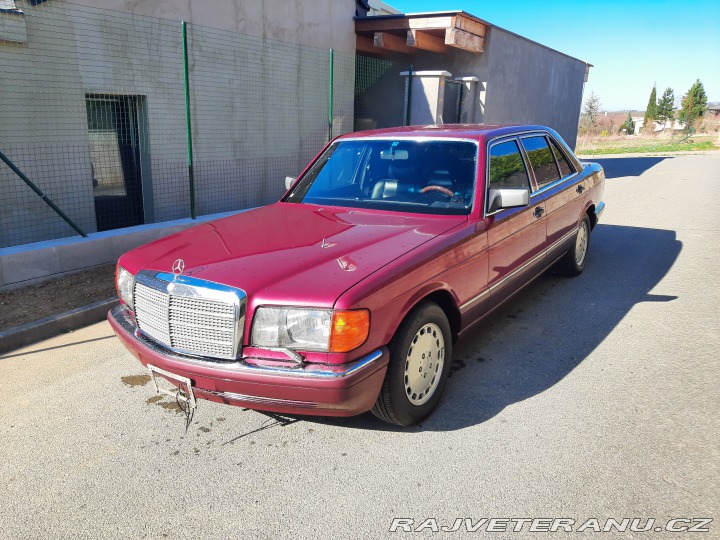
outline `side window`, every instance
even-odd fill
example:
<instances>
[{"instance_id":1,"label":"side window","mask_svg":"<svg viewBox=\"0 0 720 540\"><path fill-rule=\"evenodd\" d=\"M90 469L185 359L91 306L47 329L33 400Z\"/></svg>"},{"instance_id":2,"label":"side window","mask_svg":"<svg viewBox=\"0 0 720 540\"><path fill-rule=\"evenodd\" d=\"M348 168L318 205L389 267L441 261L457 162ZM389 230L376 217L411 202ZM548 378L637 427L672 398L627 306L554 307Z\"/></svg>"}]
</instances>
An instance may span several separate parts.
<instances>
[{"instance_id":1,"label":"side window","mask_svg":"<svg viewBox=\"0 0 720 540\"><path fill-rule=\"evenodd\" d=\"M530 161L531 166L534 172L538 187L541 188L561 178L553 155L544 136L524 137L522 142Z\"/></svg>"},{"instance_id":2,"label":"side window","mask_svg":"<svg viewBox=\"0 0 720 540\"><path fill-rule=\"evenodd\" d=\"M555 142L551 138L550 145L554 155L557 161L561 174L563 178L572 174L575 172L575 169L565 156L560 150Z\"/></svg>"},{"instance_id":3,"label":"side window","mask_svg":"<svg viewBox=\"0 0 720 540\"><path fill-rule=\"evenodd\" d=\"M515 141L512 140L491 146L489 153L489 188L501 189L506 188L529 188L529 179L519 147Z\"/></svg>"}]
</instances>

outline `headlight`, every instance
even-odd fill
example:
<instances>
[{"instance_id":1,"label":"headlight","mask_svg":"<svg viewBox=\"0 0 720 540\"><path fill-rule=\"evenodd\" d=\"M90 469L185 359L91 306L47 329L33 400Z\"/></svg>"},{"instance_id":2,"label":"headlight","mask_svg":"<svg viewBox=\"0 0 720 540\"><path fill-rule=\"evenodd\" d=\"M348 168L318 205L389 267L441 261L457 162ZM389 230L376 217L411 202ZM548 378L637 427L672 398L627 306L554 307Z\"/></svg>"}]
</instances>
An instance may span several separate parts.
<instances>
[{"instance_id":1,"label":"headlight","mask_svg":"<svg viewBox=\"0 0 720 540\"><path fill-rule=\"evenodd\" d=\"M330 332L331 310L319 310L265 307L256 310L252 331L252 345L259 347L275 347L295 349L322 350L327 350Z\"/></svg>"},{"instance_id":2,"label":"headlight","mask_svg":"<svg viewBox=\"0 0 720 540\"><path fill-rule=\"evenodd\" d=\"M123 268L118 263L116 271L116 287L119 299L130 309L134 311L133 295L134 283L134 276Z\"/></svg>"},{"instance_id":3,"label":"headlight","mask_svg":"<svg viewBox=\"0 0 720 540\"><path fill-rule=\"evenodd\" d=\"M251 344L256 347L282 348L336 352L346 352L356 348L366 341L369 329L369 312L365 310L339 311L316 309L261 307L256 310L252 329Z\"/></svg>"}]
</instances>

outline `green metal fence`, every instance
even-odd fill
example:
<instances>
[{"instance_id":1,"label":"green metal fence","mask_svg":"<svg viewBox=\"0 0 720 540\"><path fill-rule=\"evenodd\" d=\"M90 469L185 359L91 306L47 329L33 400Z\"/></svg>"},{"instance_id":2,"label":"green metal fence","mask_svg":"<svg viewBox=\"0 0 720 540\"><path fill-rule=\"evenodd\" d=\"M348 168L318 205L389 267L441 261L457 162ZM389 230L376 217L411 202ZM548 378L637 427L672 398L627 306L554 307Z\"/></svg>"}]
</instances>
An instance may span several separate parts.
<instances>
[{"instance_id":1,"label":"green metal fence","mask_svg":"<svg viewBox=\"0 0 720 540\"><path fill-rule=\"evenodd\" d=\"M173 21L104 10L62 2L51 2L27 8L21 17L26 30L12 35L0 33L0 190L0 248L76 235L243 209L273 202L283 193L283 177L297 174L331 137L355 130L404 124L406 65Z\"/></svg>"}]
</instances>

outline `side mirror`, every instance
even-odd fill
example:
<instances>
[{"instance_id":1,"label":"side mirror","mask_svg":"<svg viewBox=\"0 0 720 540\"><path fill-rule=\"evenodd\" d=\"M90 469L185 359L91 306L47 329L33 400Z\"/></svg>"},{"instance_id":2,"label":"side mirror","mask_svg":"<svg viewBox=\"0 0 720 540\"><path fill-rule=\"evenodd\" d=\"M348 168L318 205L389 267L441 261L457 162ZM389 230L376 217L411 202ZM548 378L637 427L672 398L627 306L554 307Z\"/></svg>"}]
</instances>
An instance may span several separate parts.
<instances>
[{"instance_id":1,"label":"side mirror","mask_svg":"<svg viewBox=\"0 0 720 540\"><path fill-rule=\"evenodd\" d=\"M285 189L288 190L289 190L293 183L295 182L296 178L297 177L286 176L285 179Z\"/></svg>"},{"instance_id":2,"label":"side mirror","mask_svg":"<svg viewBox=\"0 0 720 540\"><path fill-rule=\"evenodd\" d=\"M514 188L492 189L488 189L488 214L501 209L526 206L529 204L529 189L525 188Z\"/></svg>"}]
</instances>

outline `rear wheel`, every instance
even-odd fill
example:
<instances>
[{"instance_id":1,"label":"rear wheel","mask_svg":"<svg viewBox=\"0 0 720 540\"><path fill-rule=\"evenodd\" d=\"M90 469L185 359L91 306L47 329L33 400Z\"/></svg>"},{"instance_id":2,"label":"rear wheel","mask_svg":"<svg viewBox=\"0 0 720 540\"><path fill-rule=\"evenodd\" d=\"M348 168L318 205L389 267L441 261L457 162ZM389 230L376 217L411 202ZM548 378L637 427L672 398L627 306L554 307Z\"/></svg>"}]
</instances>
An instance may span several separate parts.
<instances>
[{"instance_id":1,"label":"rear wheel","mask_svg":"<svg viewBox=\"0 0 720 540\"><path fill-rule=\"evenodd\" d=\"M412 311L401 325L389 346L390 352L390 364L378 399L372 410L373 414L384 421L403 426L415 424L425 418L436 408L446 384L451 360L452 348L450 325L442 309L436 304L427 302Z\"/></svg>"},{"instance_id":2,"label":"rear wheel","mask_svg":"<svg viewBox=\"0 0 720 540\"><path fill-rule=\"evenodd\" d=\"M590 241L590 221L589 216L585 214L578 229L574 243L563 258L559 262L557 268L560 273L569 276L577 276L584 270Z\"/></svg>"}]
</instances>

